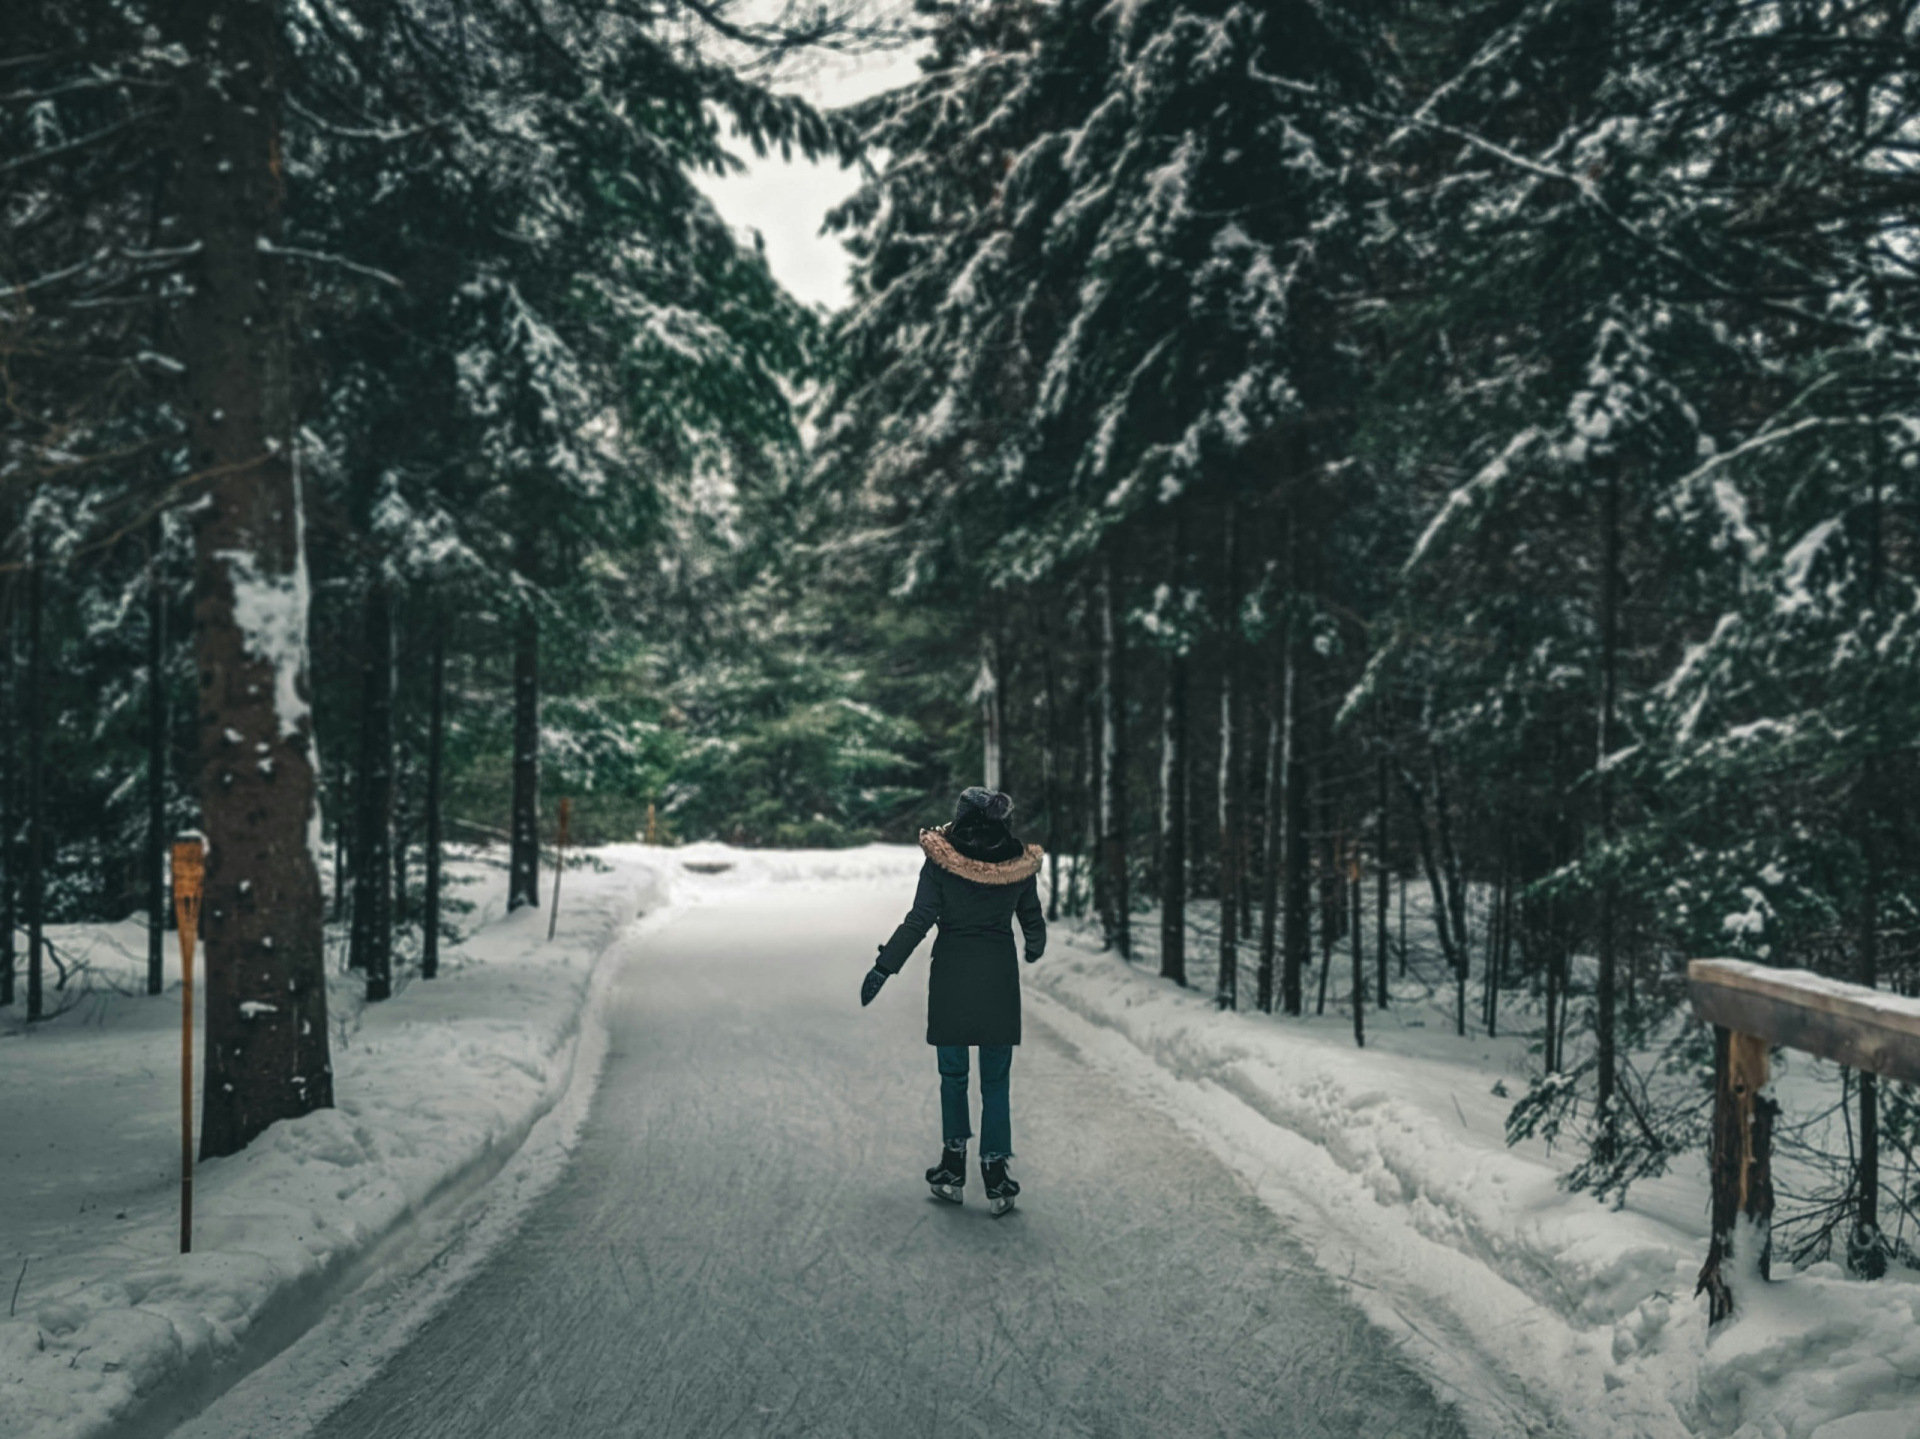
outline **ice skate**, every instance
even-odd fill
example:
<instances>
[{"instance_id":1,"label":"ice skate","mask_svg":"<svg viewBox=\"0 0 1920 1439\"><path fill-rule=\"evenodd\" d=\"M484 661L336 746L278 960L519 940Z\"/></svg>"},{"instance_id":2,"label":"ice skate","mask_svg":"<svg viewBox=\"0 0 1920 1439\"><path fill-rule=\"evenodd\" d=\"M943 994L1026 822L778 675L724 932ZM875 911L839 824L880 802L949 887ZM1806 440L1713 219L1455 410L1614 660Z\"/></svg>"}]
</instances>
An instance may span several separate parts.
<instances>
[{"instance_id":1,"label":"ice skate","mask_svg":"<svg viewBox=\"0 0 1920 1439\"><path fill-rule=\"evenodd\" d=\"M935 1197L956 1204L963 1203L966 1152L964 1146L943 1148L940 1161L926 1172L926 1179Z\"/></svg>"},{"instance_id":2,"label":"ice skate","mask_svg":"<svg viewBox=\"0 0 1920 1439\"><path fill-rule=\"evenodd\" d=\"M1016 1198L1020 1191L1020 1185L1008 1175L1005 1158L982 1162L982 1175L991 1215L995 1217L1002 1216L1014 1208Z\"/></svg>"}]
</instances>

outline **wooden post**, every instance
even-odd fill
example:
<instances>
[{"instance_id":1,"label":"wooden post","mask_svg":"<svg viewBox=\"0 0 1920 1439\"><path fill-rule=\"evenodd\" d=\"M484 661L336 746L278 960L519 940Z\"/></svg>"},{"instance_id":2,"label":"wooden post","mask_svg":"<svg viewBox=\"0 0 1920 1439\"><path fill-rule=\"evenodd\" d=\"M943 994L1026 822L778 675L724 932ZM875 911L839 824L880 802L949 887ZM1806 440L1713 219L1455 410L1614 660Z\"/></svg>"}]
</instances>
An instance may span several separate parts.
<instances>
[{"instance_id":1,"label":"wooden post","mask_svg":"<svg viewBox=\"0 0 1920 1439\"><path fill-rule=\"evenodd\" d=\"M656 806L654 802L650 801L647 809L646 842L647 846L657 846L659 842L657 821Z\"/></svg>"},{"instance_id":2,"label":"wooden post","mask_svg":"<svg viewBox=\"0 0 1920 1439\"><path fill-rule=\"evenodd\" d=\"M182 1130L181 1175L180 1253L191 1253L192 1218L193 1126L193 963L204 878L204 849L199 838L176 841L172 853L172 875L178 940L182 961L182 1040L181 1107Z\"/></svg>"},{"instance_id":3,"label":"wooden post","mask_svg":"<svg viewBox=\"0 0 1920 1439\"><path fill-rule=\"evenodd\" d=\"M556 932L565 849L568 843L570 816L570 798L562 798L559 805L556 853L556 864L551 904L548 940L552 941Z\"/></svg>"},{"instance_id":4,"label":"wooden post","mask_svg":"<svg viewBox=\"0 0 1920 1439\"><path fill-rule=\"evenodd\" d=\"M1735 1302L1722 1265L1735 1255L1738 1241L1755 1244L1754 1268L1762 1280L1770 1277L1770 1227L1773 1205L1770 1171L1771 1126L1777 1106L1761 1093L1768 1079L1769 1045L1766 1039L1715 1026L1716 1081L1711 1164L1712 1233L1709 1252L1694 1292L1708 1294L1710 1323L1718 1323L1732 1313ZM1746 1233L1737 1241L1741 1219L1747 1220Z\"/></svg>"}]
</instances>

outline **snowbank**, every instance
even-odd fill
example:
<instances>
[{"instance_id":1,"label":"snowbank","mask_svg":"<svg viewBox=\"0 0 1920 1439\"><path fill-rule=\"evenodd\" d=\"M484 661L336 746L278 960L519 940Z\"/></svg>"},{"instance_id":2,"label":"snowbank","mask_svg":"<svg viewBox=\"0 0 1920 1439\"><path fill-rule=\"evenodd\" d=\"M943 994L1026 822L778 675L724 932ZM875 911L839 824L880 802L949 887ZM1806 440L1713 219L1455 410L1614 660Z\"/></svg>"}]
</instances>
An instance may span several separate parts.
<instances>
[{"instance_id":1,"label":"snowbank","mask_svg":"<svg viewBox=\"0 0 1920 1439\"><path fill-rule=\"evenodd\" d=\"M1636 1189L1629 1207L1614 1210L1558 1187L1572 1156L1537 1144L1505 1145L1503 1122L1528 1062L1523 1040L1453 1036L1439 996L1368 1013L1368 1048L1355 1049L1349 1016L1332 1003L1325 1018L1289 1019L1216 1011L1210 997L1068 940L1028 973L1033 1015L1177 1117L1241 1174L1376 1320L1402 1336L1482 1433L1616 1436L1740 1435L1740 1439L1920 1439L1920 1285L1902 1277L1874 1285L1845 1281L1831 1265L1743 1289L1740 1315L1708 1339L1704 1305L1692 1293L1706 1245L1707 1187L1699 1165Z\"/></svg>"},{"instance_id":2,"label":"snowbank","mask_svg":"<svg viewBox=\"0 0 1920 1439\"><path fill-rule=\"evenodd\" d=\"M6 1101L0 1128L0 1190L11 1309L0 1321L0 1434L44 1438L161 1434L295 1338L374 1266L417 1217L456 1201L493 1177L573 1082L578 1037L602 956L639 913L665 899L663 852L629 845L595 852L598 863L566 874L558 936L548 944L545 912L498 913L505 873L470 862L451 867L488 905L469 918L472 937L443 956L441 979L412 983L386 1004L359 1009L355 981L341 978L332 997L337 1108L275 1126L241 1154L199 1166L195 1178L195 1253L177 1254L178 974L160 997L104 990L48 1026L0 1035ZM132 924L56 934L74 955L90 952L98 971L144 972L144 933Z\"/></svg>"}]
</instances>

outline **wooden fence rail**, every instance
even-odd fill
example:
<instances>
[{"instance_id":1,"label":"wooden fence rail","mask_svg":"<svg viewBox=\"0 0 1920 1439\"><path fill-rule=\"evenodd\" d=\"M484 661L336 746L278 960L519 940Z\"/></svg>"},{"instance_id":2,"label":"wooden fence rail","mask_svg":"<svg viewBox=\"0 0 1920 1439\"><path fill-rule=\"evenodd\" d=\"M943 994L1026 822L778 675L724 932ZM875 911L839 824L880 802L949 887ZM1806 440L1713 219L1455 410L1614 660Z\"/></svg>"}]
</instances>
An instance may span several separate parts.
<instances>
[{"instance_id":1,"label":"wooden fence rail","mask_svg":"<svg viewBox=\"0 0 1920 1439\"><path fill-rule=\"evenodd\" d=\"M1737 1256L1751 1258L1759 1278L1768 1278L1772 1200L1770 1141L1777 1106L1764 1094L1771 1045L1791 1047L1859 1070L1920 1083L1920 1001L1834 980L1807 971L1778 969L1731 959L1703 959L1690 962L1687 977L1695 1016L1716 1026L1716 1093L1711 1156L1712 1238L1696 1291L1709 1295L1710 1322L1717 1323L1734 1311L1727 1261Z\"/></svg>"}]
</instances>

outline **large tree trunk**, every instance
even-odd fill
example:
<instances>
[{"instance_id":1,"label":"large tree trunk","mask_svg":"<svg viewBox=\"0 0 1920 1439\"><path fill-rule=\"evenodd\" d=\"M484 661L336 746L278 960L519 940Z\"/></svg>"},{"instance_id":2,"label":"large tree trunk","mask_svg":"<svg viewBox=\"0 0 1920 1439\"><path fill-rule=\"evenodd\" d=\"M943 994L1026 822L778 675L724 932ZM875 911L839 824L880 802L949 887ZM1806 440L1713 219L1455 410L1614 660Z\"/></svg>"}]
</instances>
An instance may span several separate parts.
<instances>
[{"instance_id":1,"label":"large tree trunk","mask_svg":"<svg viewBox=\"0 0 1920 1439\"><path fill-rule=\"evenodd\" d=\"M526 906L539 907L539 680L538 676L539 642L538 619L530 600L522 604L514 635L514 698L509 911Z\"/></svg>"},{"instance_id":2,"label":"large tree trunk","mask_svg":"<svg viewBox=\"0 0 1920 1439\"><path fill-rule=\"evenodd\" d=\"M148 685L147 768L148 828L144 863L147 897L148 960L147 993L158 996L163 988L167 904L166 857L169 839L165 803L167 720L165 672L166 641L165 630L166 610L163 565L164 530L162 518L156 514L149 527L148 618L147 635Z\"/></svg>"},{"instance_id":3,"label":"large tree trunk","mask_svg":"<svg viewBox=\"0 0 1920 1439\"><path fill-rule=\"evenodd\" d=\"M1107 907L1103 916L1107 924L1106 942L1124 958L1131 959L1130 904L1127 841L1129 825L1125 756L1125 644L1119 581L1112 553L1114 543L1110 538L1102 557L1101 608L1101 710L1102 848Z\"/></svg>"},{"instance_id":4,"label":"large tree trunk","mask_svg":"<svg viewBox=\"0 0 1920 1439\"><path fill-rule=\"evenodd\" d=\"M392 612L390 591L384 579L376 578L367 589L365 617L361 767L358 790L358 837L356 846L353 938L361 967L365 969L368 1001L381 1001L391 996L393 929L392 892L392 820L394 777Z\"/></svg>"},{"instance_id":5,"label":"large tree trunk","mask_svg":"<svg viewBox=\"0 0 1920 1439\"><path fill-rule=\"evenodd\" d=\"M316 767L307 683L307 587L281 275L270 250L279 235L283 180L279 130L280 7L271 0L180 0L173 39L195 61L182 75L176 183L184 242L196 245L192 291L181 312L178 353L184 364L191 465L206 478L195 515L195 608L201 809L208 845L203 912L207 957L203 1158L235 1153L269 1125L333 1103L326 1014Z\"/></svg>"},{"instance_id":6,"label":"large tree trunk","mask_svg":"<svg viewBox=\"0 0 1920 1439\"><path fill-rule=\"evenodd\" d=\"M44 798L43 767L45 678L43 648L43 548L38 534L33 539L27 580L26 773L26 856L24 894L27 930L27 1020L37 1021L44 1015Z\"/></svg>"},{"instance_id":7,"label":"large tree trunk","mask_svg":"<svg viewBox=\"0 0 1920 1439\"><path fill-rule=\"evenodd\" d=\"M20 701L15 645L17 584L9 577L0 609L0 702L5 704L0 716L0 1008L15 1003L17 901L19 856L17 828L19 818L17 748Z\"/></svg>"},{"instance_id":8,"label":"large tree trunk","mask_svg":"<svg viewBox=\"0 0 1920 1439\"><path fill-rule=\"evenodd\" d=\"M442 838L441 824L445 686L445 618L436 612L433 623L429 672L429 720L425 810L425 870L422 924L422 979L437 978L441 900Z\"/></svg>"}]
</instances>

